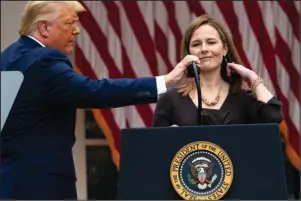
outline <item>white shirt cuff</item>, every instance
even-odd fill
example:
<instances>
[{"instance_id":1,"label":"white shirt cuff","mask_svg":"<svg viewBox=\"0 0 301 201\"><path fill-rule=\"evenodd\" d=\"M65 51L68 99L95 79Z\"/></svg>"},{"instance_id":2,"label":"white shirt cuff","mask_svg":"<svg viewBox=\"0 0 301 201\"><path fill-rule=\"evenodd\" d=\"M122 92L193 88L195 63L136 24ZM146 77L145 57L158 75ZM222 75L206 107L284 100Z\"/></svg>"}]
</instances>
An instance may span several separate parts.
<instances>
[{"instance_id":1,"label":"white shirt cuff","mask_svg":"<svg viewBox=\"0 0 301 201\"><path fill-rule=\"evenodd\" d=\"M164 76L156 76L157 92L158 95L165 93L167 90L167 89L165 81Z\"/></svg>"}]
</instances>

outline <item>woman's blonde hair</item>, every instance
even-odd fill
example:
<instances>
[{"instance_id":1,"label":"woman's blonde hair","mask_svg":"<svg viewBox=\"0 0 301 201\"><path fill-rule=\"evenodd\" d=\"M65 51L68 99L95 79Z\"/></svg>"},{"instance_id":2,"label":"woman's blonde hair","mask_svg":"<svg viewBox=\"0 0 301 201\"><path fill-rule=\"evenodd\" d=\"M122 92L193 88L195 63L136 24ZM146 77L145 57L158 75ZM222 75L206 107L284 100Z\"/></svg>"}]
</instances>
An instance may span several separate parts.
<instances>
[{"instance_id":1,"label":"woman's blonde hair","mask_svg":"<svg viewBox=\"0 0 301 201\"><path fill-rule=\"evenodd\" d=\"M193 34L200 26L205 25L209 25L216 29L224 46L227 46L228 50L226 57L232 62L243 65L242 61L238 54L232 39L228 33L227 32L224 26L215 19L212 17L208 15L201 15L193 20L189 25L182 39L181 44L181 57L183 60L185 56L189 54L189 45L190 47L191 38ZM232 92L235 92L240 90L241 88L242 82L241 78L237 75L231 82L227 76L226 68L224 58L223 61L221 68L221 77L227 82L231 85ZM189 94L189 92L195 88L195 84L185 84L179 88L178 92L182 93L185 96Z\"/></svg>"},{"instance_id":2,"label":"woman's blonde hair","mask_svg":"<svg viewBox=\"0 0 301 201\"><path fill-rule=\"evenodd\" d=\"M19 31L19 36L31 34L33 31L37 29L37 26L40 21L52 21L59 17L59 9L57 8L63 4L68 4L74 7L74 8L76 12L80 12L85 11L85 9L81 3L77 1L29 1L26 5L24 9L21 17L21 21Z\"/></svg>"}]
</instances>

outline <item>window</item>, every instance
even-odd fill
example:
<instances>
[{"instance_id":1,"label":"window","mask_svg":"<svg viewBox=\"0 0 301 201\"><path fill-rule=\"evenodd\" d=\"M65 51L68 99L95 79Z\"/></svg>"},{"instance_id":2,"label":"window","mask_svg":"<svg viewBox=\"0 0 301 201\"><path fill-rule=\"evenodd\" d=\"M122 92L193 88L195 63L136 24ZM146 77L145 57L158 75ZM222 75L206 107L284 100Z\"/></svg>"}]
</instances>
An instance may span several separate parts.
<instances>
[{"instance_id":1,"label":"window","mask_svg":"<svg viewBox=\"0 0 301 201\"><path fill-rule=\"evenodd\" d=\"M97 124L94 118L93 114L91 110L85 110L85 129L86 137L85 141L86 153L86 157L87 183L87 199L94 199L98 200L107 199L116 199L117 191L117 177L118 173L115 165L112 160L111 153L110 149L103 133Z\"/></svg>"}]
</instances>

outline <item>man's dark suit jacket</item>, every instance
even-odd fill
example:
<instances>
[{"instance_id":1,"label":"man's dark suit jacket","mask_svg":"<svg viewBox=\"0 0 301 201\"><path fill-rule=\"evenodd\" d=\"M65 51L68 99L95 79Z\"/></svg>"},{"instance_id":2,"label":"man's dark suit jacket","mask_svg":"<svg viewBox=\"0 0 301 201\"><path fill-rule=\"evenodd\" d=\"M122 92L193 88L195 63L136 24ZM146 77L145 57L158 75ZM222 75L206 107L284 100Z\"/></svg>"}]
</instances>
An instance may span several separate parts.
<instances>
[{"instance_id":1,"label":"man's dark suit jacket","mask_svg":"<svg viewBox=\"0 0 301 201\"><path fill-rule=\"evenodd\" d=\"M1 71L21 71L24 76L24 80L1 133L1 175L0 179L1 199L77 199L75 185L76 179L72 151L75 140L74 132L75 128L75 117L77 108L95 108L118 107L135 104L153 103L157 101L157 90L155 78L151 78L103 80L93 80L78 74L74 71L68 58L58 51L40 46L37 42L26 36L21 36L18 40L1 53Z\"/></svg>"}]
</instances>

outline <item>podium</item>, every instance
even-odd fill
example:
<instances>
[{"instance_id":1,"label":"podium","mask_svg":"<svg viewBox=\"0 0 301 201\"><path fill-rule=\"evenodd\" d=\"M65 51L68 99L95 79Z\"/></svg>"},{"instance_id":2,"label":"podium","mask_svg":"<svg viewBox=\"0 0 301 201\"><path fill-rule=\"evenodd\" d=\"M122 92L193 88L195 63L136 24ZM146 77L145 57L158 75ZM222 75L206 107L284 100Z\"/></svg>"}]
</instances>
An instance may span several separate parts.
<instances>
[{"instance_id":1,"label":"podium","mask_svg":"<svg viewBox=\"0 0 301 201\"><path fill-rule=\"evenodd\" d=\"M122 129L120 164L118 187L118 199L127 200L158 200L195 199L200 198L204 199L241 200L287 200L287 192L280 132L277 124L250 124L246 125L195 126L179 127Z\"/></svg>"}]
</instances>

